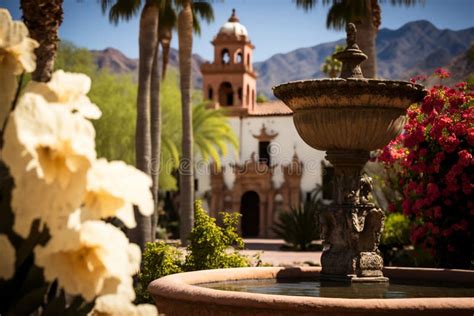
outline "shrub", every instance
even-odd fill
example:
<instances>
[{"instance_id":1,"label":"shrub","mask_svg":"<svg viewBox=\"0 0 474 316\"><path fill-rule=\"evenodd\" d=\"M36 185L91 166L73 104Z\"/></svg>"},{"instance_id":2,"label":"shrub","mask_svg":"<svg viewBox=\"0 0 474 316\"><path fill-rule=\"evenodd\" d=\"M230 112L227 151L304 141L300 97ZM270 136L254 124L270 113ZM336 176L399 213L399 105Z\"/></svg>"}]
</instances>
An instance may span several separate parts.
<instances>
[{"instance_id":1,"label":"shrub","mask_svg":"<svg viewBox=\"0 0 474 316\"><path fill-rule=\"evenodd\" d=\"M385 265L389 266L432 267L434 266L433 258L428 251L420 247L411 247L410 234L412 223L408 217L400 213L389 213L385 220L385 224L379 248L382 253Z\"/></svg>"},{"instance_id":2,"label":"shrub","mask_svg":"<svg viewBox=\"0 0 474 316\"><path fill-rule=\"evenodd\" d=\"M390 213L386 218L383 232L382 234L381 243L388 246L402 246L410 244L410 234L411 222L407 217L400 213Z\"/></svg>"},{"instance_id":3,"label":"shrub","mask_svg":"<svg viewBox=\"0 0 474 316\"><path fill-rule=\"evenodd\" d=\"M389 206L392 210L401 211L415 223L411 232L411 240L415 246L420 246L430 251L436 257L439 266L451 268L469 268L473 257L473 246L468 241L472 240L472 217L474 213L474 204L471 197L473 185L473 169L472 147L474 143L474 93L468 89L465 83L459 83L453 89L441 85L431 88L421 104L413 105L408 111L408 122L403 133L383 150L379 158L389 169L395 170L403 198L401 204ZM440 68L435 74L442 79L450 75Z\"/></svg>"},{"instance_id":4,"label":"shrub","mask_svg":"<svg viewBox=\"0 0 474 316\"><path fill-rule=\"evenodd\" d=\"M142 268L138 276L139 284L139 289L137 290L138 298L138 302L151 302L152 300L147 290L147 287L150 282L161 277L171 274L182 272L182 264L181 260L182 254L177 248L166 244L163 242L148 242L146 245L142 260L143 260Z\"/></svg>"},{"instance_id":5,"label":"shrub","mask_svg":"<svg viewBox=\"0 0 474 316\"><path fill-rule=\"evenodd\" d=\"M195 223L190 235L190 242L187 248L188 254L185 261L185 269L188 271L220 268L241 267L249 266L248 260L242 256L235 250L228 252L229 247L235 244L239 248L243 248L244 244L242 238L237 234L237 230L240 214L234 213L219 213L223 218L223 227L218 226L215 219L208 216L202 207L201 201L195 201Z\"/></svg>"},{"instance_id":6,"label":"shrub","mask_svg":"<svg viewBox=\"0 0 474 316\"><path fill-rule=\"evenodd\" d=\"M319 214L323 205L319 197L321 190L317 189L310 200L306 201L303 205L297 208L292 208L288 211L281 212L278 216L278 220L272 228L275 234L279 237L283 239L294 248L304 251L310 248L312 241L316 240L320 238L319 223Z\"/></svg>"},{"instance_id":7,"label":"shrub","mask_svg":"<svg viewBox=\"0 0 474 316\"><path fill-rule=\"evenodd\" d=\"M190 271L212 269L238 267L245 267L249 266L249 259L239 254L239 252L231 247L235 245L240 249L244 247L243 239L238 235L237 230L240 214L219 213L223 218L223 227L218 226L215 219L208 216L202 206L200 201L195 201L195 221L194 226L190 235L190 243L186 250L186 256L183 260L183 254L175 247L161 242L147 243L143 256L143 260L142 269L139 275L139 282L137 290L137 302L153 302L146 289L149 283L155 279L171 274Z\"/></svg>"}]
</instances>

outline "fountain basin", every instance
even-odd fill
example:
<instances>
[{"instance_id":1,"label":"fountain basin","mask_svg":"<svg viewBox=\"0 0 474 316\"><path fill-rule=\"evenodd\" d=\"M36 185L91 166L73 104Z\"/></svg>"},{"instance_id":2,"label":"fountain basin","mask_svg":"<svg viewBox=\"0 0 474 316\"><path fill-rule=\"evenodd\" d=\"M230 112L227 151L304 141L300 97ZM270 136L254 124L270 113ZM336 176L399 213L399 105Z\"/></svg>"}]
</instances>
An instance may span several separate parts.
<instances>
[{"instance_id":1,"label":"fountain basin","mask_svg":"<svg viewBox=\"0 0 474 316\"><path fill-rule=\"evenodd\" d=\"M426 92L423 86L403 81L381 80L360 78L354 79L335 78L337 79L319 79L289 82L277 86L273 88L274 95L294 111L294 124L299 134L308 145L319 150L358 150L371 151L385 146L401 132L406 121L405 114L408 107L413 103L422 100Z\"/></svg>"},{"instance_id":2,"label":"fountain basin","mask_svg":"<svg viewBox=\"0 0 474 316\"><path fill-rule=\"evenodd\" d=\"M474 298L470 297L407 298L387 299L357 299L312 297L260 294L219 290L202 287L198 285L205 283L244 280L267 279L319 278L321 269L313 267L291 268L263 267L261 268L243 268L208 270L175 274L161 278L150 283L148 289L154 299L159 310L167 315L302 315L455 315L472 315L474 308ZM396 268L390 267L383 270L384 275L394 280L447 282L472 286L474 282L474 271L410 268Z\"/></svg>"}]
</instances>

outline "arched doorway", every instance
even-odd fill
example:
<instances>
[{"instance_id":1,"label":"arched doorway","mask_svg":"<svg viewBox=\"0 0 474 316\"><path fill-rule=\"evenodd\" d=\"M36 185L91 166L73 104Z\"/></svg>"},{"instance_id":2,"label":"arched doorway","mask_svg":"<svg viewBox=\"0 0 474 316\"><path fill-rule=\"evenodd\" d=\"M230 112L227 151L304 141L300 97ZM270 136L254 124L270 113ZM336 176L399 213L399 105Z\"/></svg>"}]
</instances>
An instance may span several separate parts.
<instances>
[{"instance_id":1,"label":"arched doorway","mask_svg":"<svg viewBox=\"0 0 474 316\"><path fill-rule=\"evenodd\" d=\"M242 235L244 237L257 237L259 234L259 215L260 211L259 206L259 195L254 191L247 191L242 195L241 202L241 207L240 211L242 215L241 221Z\"/></svg>"},{"instance_id":2,"label":"arched doorway","mask_svg":"<svg viewBox=\"0 0 474 316\"><path fill-rule=\"evenodd\" d=\"M231 83L227 82L222 82L219 88L219 102L221 106L231 106L234 104L233 97L233 89Z\"/></svg>"}]
</instances>

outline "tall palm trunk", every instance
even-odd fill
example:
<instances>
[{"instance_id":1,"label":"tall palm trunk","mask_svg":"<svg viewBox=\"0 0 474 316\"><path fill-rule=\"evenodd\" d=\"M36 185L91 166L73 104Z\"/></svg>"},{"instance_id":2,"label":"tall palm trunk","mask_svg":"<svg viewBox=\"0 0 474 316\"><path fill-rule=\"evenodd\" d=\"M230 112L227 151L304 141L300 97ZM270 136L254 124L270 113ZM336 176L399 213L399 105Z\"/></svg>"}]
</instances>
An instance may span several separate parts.
<instances>
[{"instance_id":1,"label":"tall palm trunk","mask_svg":"<svg viewBox=\"0 0 474 316\"><path fill-rule=\"evenodd\" d=\"M23 20L30 32L30 36L41 45L35 49L35 54L37 58L36 62L37 66L32 75L33 80L41 82L46 82L50 80L54 66L54 62L57 50L58 35L58 31L63 19L63 0L21 0L20 4L23 14Z\"/></svg>"},{"instance_id":2,"label":"tall palm trunk","mask_svg":"<svg viewBox=\"0 0 474 316\"><path fill-rule=\"evenodd\" d=\"M376 42L377 28L374 24L374 21L372 13L372 5L371 0L363 0L367 2L366 5L367 11L364 17L359 19L355 23L358 32L357 41L360 48L368 57L366 61L361 64L361 66L364 77L369 78L375 78L377 75L377 69Z\"/></svg>"},{"instance_id":3,"label":"tall palm trunk","mask_svg":"<svg viewBox=\"0 0 474 316\"><path fill-rule=\"evenodd\" d=\"M166 72L169 61L170 44L172 36L172 31L169 27L164 27L159 29L159 40L163 50L162 61L162 78L164 79L166 75Z\"/></svg>"},{"instance_id":4,"label":"tall palm trunk","mask_svg":"<svg viewBox=\"0 0 474 316\"><path fill-rule=\"evenodd\" d=\"M136 146L136 167L149 175L151 174L151 147L150 124L150 93L152 68L158 36L157 37L158 23L158 8L149 0L148 0L143 8L140 19L139 44L139 73L138 84L137 107L136 132L135 138ZM135 209L135 217L137 222L137 226L129 231L129 237L131 241L139 245L143 250L146 242L151 241L151 217L145 217Z\"/></svg>"},{"instance_id":5,"label":"tall palm trunk","mask_svg":"<svg viewBox=\"0 0 474 316\"><path fill-rule=\"evenodd\" d=\"M156 230L158 222L158 199L159 177L160 162L161 140L161 118L160 95L160 80L159 47L159 43L157 42L154 59L153 60L151 79L151 87L150 91L151 95L151 107L150 111L151 121L151 162L152 160L151 172L153 183L153 188L152 186L155 209L151 222L151 236L154 241L156 234Z\"/></svg>"},{"instance_id":6,"label":"tall palm trunk","mask_svg":"<svg viewBox=\"0 0 474 316\"><path fill-rule=\"evenodd\" d=\"M192 146L193 142L192 125L191 96L191 69L192 47L193 21L191 4L188 0L184 3L183 8L179 14L178 19L179 53L180 81L182 104L182 156L180 164L180 238L183 245L187 245L187 240L192 228L194 220L193 206L194 192L193 161L193 150Z\"/></svg>"}]
</instances>

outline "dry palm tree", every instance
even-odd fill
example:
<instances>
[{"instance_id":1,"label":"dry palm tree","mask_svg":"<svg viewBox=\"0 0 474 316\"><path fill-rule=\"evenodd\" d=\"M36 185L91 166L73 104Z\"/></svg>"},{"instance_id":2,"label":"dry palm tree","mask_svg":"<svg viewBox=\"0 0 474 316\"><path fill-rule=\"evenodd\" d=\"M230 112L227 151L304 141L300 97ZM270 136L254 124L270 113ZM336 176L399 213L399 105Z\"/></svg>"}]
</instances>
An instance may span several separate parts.
<instances>
[{"instance_id":1,"label":"dry palm tree","mask_svg":"<svg viewBox=\"0 0 474 316\"><path fill-rule=\"evenodd\" d=\"M149 175L152 175L152 166L151 118L150 120L152 109L150 104L152 94L159 98L159 92L156 88L156 83L160 80L152 80L153 68L154 62L156 69L157 57L158 31L159 9L156 1L150 0L146 0L141 12L139 34L139 66L137 104L137 114L135 139L136 153L136 167ZM141 7L141 0L101 0L103 12L110 6L109 18L113 23L117 23L121 19L128 20L137 14ZM143 250L146 242L154 240L152 222L152 218L144 216L136 210L135 215L137 226L133 229L129 230L128 235L131 241L139 245ZM153 108L153 123L159 125L159 109ZM153 167L154 173L157 172L157 168ZM156 193L154 192L155 201L156 203ZM152 81L154 85L152 92ZM156 178L153 185L156 185ZM155 127L155 131L160 129Z\"/></svg>"},{"instance_id":2,"label":"dry palm tree","mask_svg":"<svg viewBox=\"0 0 474 316\"><path fill-rule=\"evenodd\" d=\"M364 76L369 78L376 77L377 73L376 54L376 50L375 41L378 30L381 23L381 9L379 3L385 0L322 0L322 5L331 5L327 17L326 23L328 28L333 28L338 30L345 29L346 24L349 22L356 24L358 32L358 44L360 48L369 58L361 65ZM302 8L306 11L310 10L318 4L318 0L293 0L297 6ZM419 2L424 3L424 0L390 0L390 4L395 5L399 5L412 6Z\"/></svg>"},{"instance_id":3,"label":"dry palm tree","mask_svg":"<svg viewBox=\"0 0 474 316\"><path fill-rule=\"evenodd\" d=\"M33 80L41 82L46 82L50 80L54 66L54 62L58 46L58 31L63 19L63 0L21 0L20 4L23 14L23 20L25 24L29 29L30 35L33 39L37 40L40 45L34 52L37 58L36 62L37 66L32 75Z\"/></svg>"}]
</instances>

